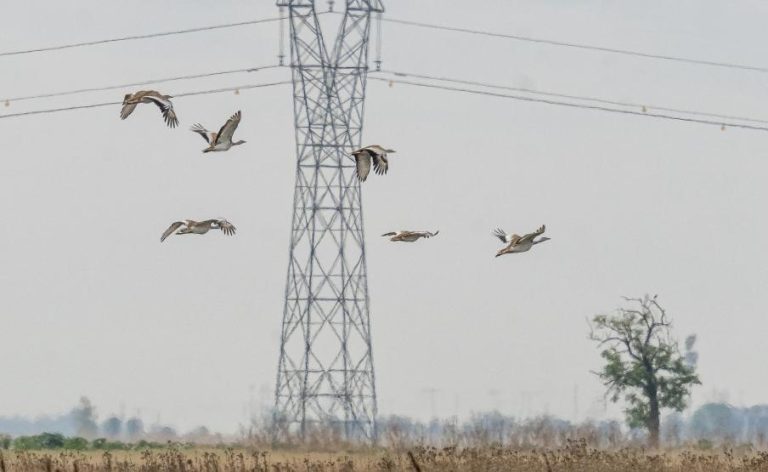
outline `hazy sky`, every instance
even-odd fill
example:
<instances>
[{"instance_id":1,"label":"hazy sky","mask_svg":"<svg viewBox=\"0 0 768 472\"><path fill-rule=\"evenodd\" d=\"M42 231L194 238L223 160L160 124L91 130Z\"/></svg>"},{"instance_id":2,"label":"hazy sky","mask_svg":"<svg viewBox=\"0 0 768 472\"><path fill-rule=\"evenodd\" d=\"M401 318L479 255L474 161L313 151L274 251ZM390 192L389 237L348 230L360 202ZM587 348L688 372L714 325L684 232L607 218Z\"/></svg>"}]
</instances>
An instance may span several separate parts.
<instances>
[{"instance_id":1,"label":"hazy sky","mask_svg":"<svg viewBox=\"0 0 768 472\"><path fill-rule=\"evenodd\" d=\"M550 412L568 418L603 415L600 384L589 371L600 366L597 351L587 337L587 317L619 306L621 295L656 293L673 318L677 335L698 334L702 387L695 389L694 403L723 398L737 404L767 403L768 253L765 249L768 157L768 134L563 108L370 81L363 141L397 148L388 176L369 179L364 189L373 343L380 412L429 417L432 407L426 388L436 388L434 411L442 417L497 407L512 415ZM3 360L0 415L66 411L87 394L102 414L140 412L148 422L159 419L185 430L201 423L228 433L246 420L249 402L271 405L276 372L294 181L295 147L289 86L176 99L181 128L167 130L156 109L143 105L126 121L119 120L119 106L0 120L0 208L6 224L0 234L0 356ZM674 107L767 118L767 74L673 63L384 24L384 68ZM464 2L388 0L389 17L766 67L768 3L758 1L512 1ZM53 52L0 58L0 98L271 64L277 57L276 23ZM276 16L277 9L271 1L30 1L4 4L0 52ZM249 142L224 154L200 154L204 142L185 128L198 121L214 129L238 108L244 112L238 135ZM161 245L158 237L172 220L224 216L238 226L238 235L172 238ZM551 241L526 254L494 259L499 244L489 233L495 227L526 233L544 222ZM288 69L157 85L166 94L286 79ZM0 114L43 108L120 100L126 90L0 105ZM440 230L439 237L409 245L391 244L378 234L405 228Z\"/></svg>"}]
</instances>

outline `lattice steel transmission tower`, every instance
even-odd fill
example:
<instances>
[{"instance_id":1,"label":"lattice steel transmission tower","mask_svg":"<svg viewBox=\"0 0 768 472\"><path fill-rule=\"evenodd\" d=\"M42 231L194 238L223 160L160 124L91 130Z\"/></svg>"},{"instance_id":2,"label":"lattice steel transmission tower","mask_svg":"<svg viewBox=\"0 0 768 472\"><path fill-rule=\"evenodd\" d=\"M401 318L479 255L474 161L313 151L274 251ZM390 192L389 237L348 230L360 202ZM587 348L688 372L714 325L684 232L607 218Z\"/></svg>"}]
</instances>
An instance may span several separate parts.
<instances>
[{"instance_id":1,"label":"lattice steel transmission tower","mask_svg":"<svg viewBox=\"0 0 768 472\"><path fill-rule=\"evenodd\" d=\"M333 49L329 52L324 40L314 0L278 0L277 5L288 10L297 154L297 164L291 239L275 400L275 418L279 434L297 433L304 437L318 426L332 426L348 439L375 440L377 407L371 342L367 277L361 194L350 151L360 146L368 60L368 46L373 14L383 12L381 0L347 0Z\"/></svg>"}]
</instances>

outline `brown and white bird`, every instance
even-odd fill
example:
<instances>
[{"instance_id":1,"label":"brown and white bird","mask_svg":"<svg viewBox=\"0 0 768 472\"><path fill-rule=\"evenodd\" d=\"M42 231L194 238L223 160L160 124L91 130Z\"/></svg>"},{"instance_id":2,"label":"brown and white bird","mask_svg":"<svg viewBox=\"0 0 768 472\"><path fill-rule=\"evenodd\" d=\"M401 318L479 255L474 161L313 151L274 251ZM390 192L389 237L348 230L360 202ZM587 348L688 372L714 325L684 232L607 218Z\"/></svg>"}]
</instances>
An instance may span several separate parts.
<instances>
[{"instance_id":1,"label":"brown and white bird","mask_svg":"<svg viewBox=\"0 0 768 472\"><path fill-rule=\"evenodd\" d=\"M169 236L174 233L178 235L189 234L205 234L212 229L221 229L225 235L234 235L236 230L235 226L225 219L211 219L200 222L188 219L183 221L177 221L171 224L161 237L161 243Z\"/></svg>"},{"instance_id":2,"label":"brown and white bird","mask_svg":"<svg viewBox=\"0 0 768 472\"><path fill-rule=\"evenodd\" d=\"M396 152L391 149L386 149L378 145L370 145L351 152L355 159L356 164L357 176L362 183L367 179L372 163L374 168L375 173L381 175L386 174L388 170L388 163L387 154Z\"/></svg>"},{"instance_id":3,"label":"brown and white bird","mask_svg":"<svg viewBox=\"0 0 768 472\"><path fill-rule=\"evenodd\" d=\"M496 257L497 257L507 254L525 252L531 249L532 246L552 239L547 237L535 238L545 232L545 225L543 225L534 232L521 236L514 234L508 234L501 229L498 228L492 233L503 242L508 244L506 246L497 252Z\"/></svg>"},{"instance_id":4,"label":"brown and white bird","mask_svg":"<svg viewBox=\"0 0 768 472\"><path fill-rule=\"evenodd\" d=\"M386 233L381 236L386 237L391 237L389 241L400 242L414 242L421 238L429 238L435 236L439 233L439 230L433 233L426 231L402 231L392 232Z\"/></svg>"},{"instance_id":5,"label":"brown and white bird","mask_svg":"<svg viewBox=\"0 0 768 472\"><path fill-rule=\"evenodd\" d=\"M178 125L178 120L170 100L173 97L169 95L163 95L156 91L151 90L149 91L139 91L133 94L126 94L124 98L123 105L121 112L121 119L126 119L134 110L139 103L153 103L159 107L166 123L169 127L173 128Z\"/></svg>"},{"instance_id":6,"label":"brown and white bird","mask_svg":"<svg viewBox=\"0 0 768 472\"><path fill-rule=\"evenodd\" d=\"M244 144L247 141L241 140L234 142L232 140L233 135L241 120L241 110L234 113L220 129L218 133L208 131L202 125L198 123L192 126L190 130L202 136L210 145L205 149L201 152L216 152L227 151L233 146Z\"/></svg>"}]
</instances>

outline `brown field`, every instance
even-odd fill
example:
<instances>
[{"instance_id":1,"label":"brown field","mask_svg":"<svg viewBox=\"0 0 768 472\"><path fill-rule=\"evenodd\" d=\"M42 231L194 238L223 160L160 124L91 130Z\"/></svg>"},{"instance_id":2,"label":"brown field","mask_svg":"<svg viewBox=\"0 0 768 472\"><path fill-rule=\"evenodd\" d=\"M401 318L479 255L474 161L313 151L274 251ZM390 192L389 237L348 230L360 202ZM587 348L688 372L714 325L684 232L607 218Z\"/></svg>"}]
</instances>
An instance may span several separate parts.
<instances>
[{"instance_id":1,"label":"brown field","mask_svg":"<svg viewBox=\"0 0 768 472\"><path fill-rule=\"evenodd\" d=\"M589 448L584 441L570 441L566 447L554 450L544 449L523 451L504 447L452 448L417 447L403 452L381 449L335 453L290 451L263 451L244 449L179 449L173 448L157 451L82 452L42 452L0 451L0 472L85 472L89 471L140 472L167 471L190 472L366 471L538 471L545 472L568 471L600 472L609 471L687 472L732 471L768 471L768 451L755 451L748 448L737 452L727 448L716 452L706 452L683 449L657 452L647 452L640 449L628 449L605 451Z\"/></svg>"}]
</instances>

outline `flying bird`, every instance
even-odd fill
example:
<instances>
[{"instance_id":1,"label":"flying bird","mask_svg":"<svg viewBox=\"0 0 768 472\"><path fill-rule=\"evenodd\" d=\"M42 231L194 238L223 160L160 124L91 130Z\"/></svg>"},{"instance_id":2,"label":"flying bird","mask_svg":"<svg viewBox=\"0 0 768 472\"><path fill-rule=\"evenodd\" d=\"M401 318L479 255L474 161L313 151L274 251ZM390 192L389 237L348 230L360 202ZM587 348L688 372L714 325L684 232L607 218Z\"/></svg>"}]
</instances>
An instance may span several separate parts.
<instances>
[{"instance_id":1,"label":"flying bird","mask_svg":"<svg viewBox=\"0 0 768 472\"><path fill-rule=\"evenodd\" d=\"M218 133L208 131L202 125L198 123L192 126L190 130L202 136L209 145L209 146L201 152L220 152L229 150L232 146L244 144L247 141L241 140L234 142L232 140L233 135L241 120L241 110L234 113L220 129Z\"/></svg>"},{"instance_id":2,"label":"flying bird","mask_svg":"<svg viewBox=\"0 0 768 472\"><path fill-rule=\"evenodd\" d=\"M388 166L387 154L396 152L391 149L386 149L378 145L370 145L351 152L355 159L356 164L357 176L362 183L367 179L372 163L374 168L375 173L380 175L387 174Z\"/></svg>"},{"instance_id":3,"label":"flying bird","mask_svg":"<svg viewBox=\"0 0 768 472\"><path fill-rule=\"evenodd\" d=\"M386 233L381 236L386 237L391 237L389 241L402 242L414 242L421 238L429 238L435 236L439 233L439 230L433 233L426 231L402 231L392 232Z\"/></svg>"},{"instance_id":4,"label":"flying bird","mask_svg":"<svg viewBox=\"0 0 768 472\"><path fill-rule=\"evenodd\" d=\"M163 95L156 91L139 91L133 94L126 94L124 98L123 105L121 112L121 119L126 119L134 110L139 103L153 103L159 107L166 123L169 127L173 128L178 125L178 120L170 100L173 97L169 95Z\"/></svg>"},{"instance_id":5,"label":"flying bird","mask_svg":"<svg viewBox=\"0 0 768 472\"><path fill-rule=\"evenodd\" d=\"M234 235L236 230L235 226L225 219L211 219L200 222L188 219L183 221L177 221L171 224L161 237L161 243L169 236L174 233L178 235L189 234L205 234L212 229L221 229L225 235Z\"/></svg>"},{"instance_id":6,"label":"flying bird","mask_svg":"<svg viewBox=\"0 0 768 472\"><path fill-rule=\"evenodd\" d=\"M543 225L534 232L521 236L514 234L508 234L500 228L498 228L492 233L503 242L508 244L497 252L496 257L497 257L507 254L523 252L530 250L532 246L547 241L551 239L547 237L535 238L545 232L545 225Z\"/></svg>"}]
</instances>

